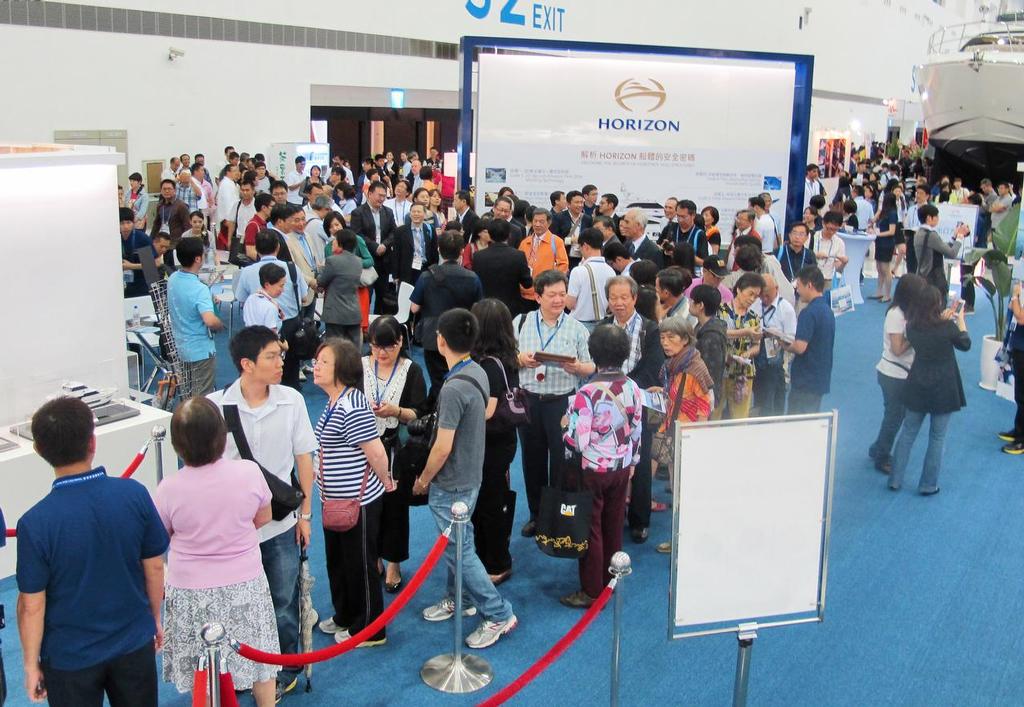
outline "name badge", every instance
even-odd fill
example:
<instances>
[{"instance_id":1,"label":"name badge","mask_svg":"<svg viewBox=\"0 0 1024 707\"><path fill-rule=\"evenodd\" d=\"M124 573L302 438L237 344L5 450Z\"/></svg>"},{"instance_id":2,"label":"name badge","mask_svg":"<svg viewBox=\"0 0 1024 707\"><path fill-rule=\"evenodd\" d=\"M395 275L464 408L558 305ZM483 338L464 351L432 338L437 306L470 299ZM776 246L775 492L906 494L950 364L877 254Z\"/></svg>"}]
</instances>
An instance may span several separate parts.
<instances>
[{"instance_id":1,"label":"name badge","mask_svg":"<svg viewBox=\"0 0 1024 707\"><path fill-rule=\"evenodd\" d=\"M546 366L540 366L535 369L535 377L538 382L543 382L546 378Z\"/></svg>"}]
</instances>

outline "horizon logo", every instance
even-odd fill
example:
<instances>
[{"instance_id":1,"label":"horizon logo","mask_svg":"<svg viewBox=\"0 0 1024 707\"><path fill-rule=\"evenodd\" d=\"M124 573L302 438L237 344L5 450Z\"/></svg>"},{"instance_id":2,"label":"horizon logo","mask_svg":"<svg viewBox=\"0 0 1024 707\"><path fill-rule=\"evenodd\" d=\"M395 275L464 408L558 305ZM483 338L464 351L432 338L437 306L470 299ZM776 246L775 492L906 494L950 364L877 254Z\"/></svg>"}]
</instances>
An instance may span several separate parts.
<instances>
[{"instance_id":1,"label":"horizon logo","mask_svg":"<svg viewBox=\"0 0 1024 707\"><path fill-rule=\"evenodd\" d=\"M561 504L561 515L568 517L574 517L576 510L576 504Z\"/></svg>"},{"instance_id":2,"label":"horizon logo","mask_svg":"<svg viewBox=\"0 0 1024 707\"><path fill-rule=\"evenodd\" d=\"M676 120L619 118L598 118L598 130L605 130L643 132L680 132L680 122Z\"/></svg>"},{"instance_id":3,"label":"horizon logo","mask_svg":"<svg viewBox=\"0 0 1024 707\"><path fill-rule=\"evenodd\" d=\"M658 110L666 102L667 94L663 84L652 78L648 79L649 85L632 78L628 78L616 87L614 97L619 106L630 112L635 111L631 104L642 103L653 104L644 111L649 113Z\"/></svg>"}]
</instances>

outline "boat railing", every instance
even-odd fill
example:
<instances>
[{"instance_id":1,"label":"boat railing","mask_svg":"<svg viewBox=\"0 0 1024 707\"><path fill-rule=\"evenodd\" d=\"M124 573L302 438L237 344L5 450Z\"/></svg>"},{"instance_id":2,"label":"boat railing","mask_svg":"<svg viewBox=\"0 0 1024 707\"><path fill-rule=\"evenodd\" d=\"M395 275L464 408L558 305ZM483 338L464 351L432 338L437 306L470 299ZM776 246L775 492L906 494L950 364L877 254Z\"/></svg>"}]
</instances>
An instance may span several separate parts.
<instances>
[{"instance_id":1,"label":"boat railing","mask_svg":"<svg viewBox=\"0 0 1024 707\"><path fill-rule=\"evenodd\" d=\"M993 51L1024 52L1024 22L1018 21L988 22L983 20L941 27L929 37L928 54L933 55L964 53L972 53L976 51Z\"/></svg>"}]
</instances>

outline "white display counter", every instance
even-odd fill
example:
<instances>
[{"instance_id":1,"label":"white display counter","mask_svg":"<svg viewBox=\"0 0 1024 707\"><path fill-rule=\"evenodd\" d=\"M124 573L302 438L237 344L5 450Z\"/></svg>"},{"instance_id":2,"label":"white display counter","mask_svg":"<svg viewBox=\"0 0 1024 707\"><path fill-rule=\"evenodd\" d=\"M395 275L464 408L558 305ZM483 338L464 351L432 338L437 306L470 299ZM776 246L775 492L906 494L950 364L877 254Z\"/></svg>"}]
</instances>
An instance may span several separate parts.
<instances>
[{"instance_id":1,"label":"white display counter","mask_svg":"<svg viewBox=\"0 0 1024 707\"><path fill-rule=\"evenodd\" d=\"M95 464L104 466L109 476L120 476L150 435L155 424L162 426L168 431L162 446L163 469L165 476L177 472L177 459L170 444L169 429L171 414L162 410L121 400L124 404L140 408L139 416L101 426L96 428L97 448ZM5 425L2 434L4 438L19 443L18 449L0 453L0 486L3 490L0 500L6 523L13 529L22 514L48 493L55 478L51 467L34 452L31 441L14 435ZM142 483L152 491L156 486L156 445L152 443L144 461L132 477ZM0 579L14 574L16 566L16 539L9 538L7 547L0 551Z\"/></svg>"}]
</instances>

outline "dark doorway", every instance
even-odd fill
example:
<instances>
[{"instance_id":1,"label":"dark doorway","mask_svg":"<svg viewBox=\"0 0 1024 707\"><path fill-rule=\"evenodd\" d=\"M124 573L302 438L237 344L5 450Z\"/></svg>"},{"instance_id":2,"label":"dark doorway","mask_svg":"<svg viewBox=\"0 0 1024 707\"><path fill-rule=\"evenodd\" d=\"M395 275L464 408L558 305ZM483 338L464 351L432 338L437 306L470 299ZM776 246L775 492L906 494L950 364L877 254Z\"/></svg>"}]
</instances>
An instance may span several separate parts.
<instances>
[{"instance_id":1,"label":"dark doorway","mask_svg":"<svg viewBox=\"0 0 1024 707\"><path fill-rule=\"evenodd\" d=\"M392 151L397 159L400 152L415 150L425 157L430 147L436 147L442 152L456 150L459 116L459 111L454 109L420 109L412 108L400 109L315 106L311 110L311 120L327 120L327 133L332 156L339 155L348 159L352 167L356 167L362 158L370 155L372 142L371 135L372 124L376 121L383 122L384 142L384 151ZM435 145L428 144L428 123L435 123Z\"/></svg>"}]
</instances>

